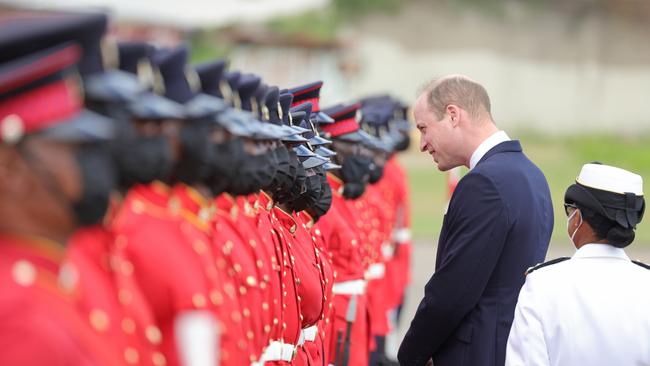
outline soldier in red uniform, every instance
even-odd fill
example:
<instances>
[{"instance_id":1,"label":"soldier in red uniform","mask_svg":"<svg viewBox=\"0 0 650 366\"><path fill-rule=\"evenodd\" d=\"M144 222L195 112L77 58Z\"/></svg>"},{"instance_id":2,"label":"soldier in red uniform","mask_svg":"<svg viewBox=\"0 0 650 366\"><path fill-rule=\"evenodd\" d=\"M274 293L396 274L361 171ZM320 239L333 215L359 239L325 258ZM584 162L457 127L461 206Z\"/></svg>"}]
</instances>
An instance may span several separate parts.
<instances>
[{"instance_id":1,"label":"soldier in red uniform","mask_svg":"<svg viewBox=\"0 0 650 366\"><path fill-rule=\"evenodd\" d=\"M170 109L164 109L164 99L152 104L152 97L143 93L136 76L116 70L104 70L103 54L99 45L104 30L91 23L75 30L76 35L83 34L86 42L94 38L94 46L90 47L80 69L91 71L81 77L93 86L87 89L85 102L101 113L108 113L119 119L113 122L119 131L117 140L113 142L113 154L118 173L119 192L115 191L110 212L98 225L78 230L70 241L66 263L79 273L79 289L76 299L77 306L97 334L106 340L106 347L113 346L116 354L121 355L125 364L154 365L166 365L166 357L158 350L162 340L162 333L156 324L150 307L133 275L133 265L126 255L121 238L117 239L112 226L115 212L119 211L121 202L117 197L136 183L145 184L158 178L162 167L158 164L163 153L152 148L147 137L136 134L129 118L150 119L160 118L162 113L167 112L167 117L179 118L182 114L179 107L175 115L169 116ZM110 94L101 80L119 77L121 82L113 85ZM147 115L142 115L141 110L147 111Z\"/></svg>"},{"instance_id":2,"label":"soldier in red uniform","mask_svg":"<svg viewBox=\"0 0 650 366\"><path fill-rule=\"evenodd\" d=\"M156 65L165 84L166 97L184 106L182 119L150 118L137 120L136 125L141 132L163 147L171 158L165 161L170 168L164 170L173 173L164 180L175 182L175 186L170 187L158 181L147 185L139 185L130 190L115 221L115 229L134 268L134 274L152 308L156 321L162 333L162 349L168 364L216 364L217 354L219 315L218 305L222 304L224 296L210 239L210 212L205 196L211 194L202 181L209 169L209 159L212 150L208 136L217 105L203 105L201 99L196 98L185 79L184 68L188 52L182 48L166 52ZM178 268L183 270L171 272L169 268ZM223 342L230 348L228 341Z\"/></svg>"},{"instance_id":3,"label":"soldier in red uniform","mask_svg":"<svg viewBox=\"0 0 650 366\"><path fill-rule=\"evenodd\" d=\"M197 68L204 90L212 95L230 94L235 106L243 110L238 114L246 121L247 127L260 126L251 113L256 108L265 108L264 120L271 123L261 123L262 129L246 137L229 141L217 158L220 162L221 177L224 181L224 192L217 198L216 245L223 247L232 262L234 277L239 278L241 296L246 299L245 320L257 324L250 329L261 355L250 360L255 364L285 364L292 361L295 355L295 345L299 338L299 310L295 293L295 279L281 225L274 214L273 194L293 183L288 150L277 141L290 137L272 119L279 120L277 104L278 88L262 86L259 78L249 75L227 74L228 92L223 93L224 83L218 83L208 64ZM306 141L299 137L293 137L294 141ZM231 240L238 237L240 245ZM258 296L257 301L250 296ZM254 272L244 276L247 271Z\"/></svg>"},{"instance_id":4,"label":"soldier in red uniform","mask_svg":"<svg viewBox=\"0 0 650 366\"><path fill-rule=\"evenodd\" d=\"M75 309L72 299L77 287L77 273L68 267L61 267L65 243L79 225L92 225L100 221L106 210L114 181L108 150L99 143L112 137L111 121L83 109L78 75L74 71L82 49L76 44L68 43L36 52L11 43L18 40L22 42L34 35L26 30L43 30L42 24L26 23L21 19L6 19L2 26L3 41L1 45L0 84L0 210L3 218L0 230L0 343L0 365L120 365L123 359L105 346ZM43 31L32 44L28 40L25 48L36 47L50 34ZM16 33L19 37L12 37L12 31L27 27ZM40 17L45 25L48 19Z\"/></svg>"},{"instance_id":5,"label":"soldier in red uniform","mask_svg":"<svg viewBox=\"0 0 650 366\"><path fill-rule=\"evenodd\" d=\"M363 116L362 123L367 131L374 136L378 137L387 148L388 160L384 165L383 173L378 181L369 187L369 200L374 196L381 198L370 201L371 206L377 206L384 222L382 235L385 241L382 245L381 250L385 263L385 270L383 295L385 308L389 313L391 326L396 324L403 299L405 289L409 282L410 266L410 243L408 193L406 178L395 156L398 150L405 150L408 146L408 132L410 128L407 119L405 107L388 96L381 96L363 99ZM385 340L378 333L376 338L378 346L377 353L372 355L373 361L385 364L395 361L388 361L382 351ZM382 165L383 155L380 161L375 161L376 165ZM373 179L373 171L371 171L371 182ZM376 195L371 194L376 191Z\"/></svg>"},{"instance_id":6,"label":"soldier in red uniform","mask_svg":"<svg viewBox=\"0 0 650 366\"><path fill-rule=\"evenodd\" d=\"M410 143L409 131L412 128L408 117L408 106L386 95L382 96L370 97L363 100L364 110L364 116L373 116L368 119L368 123L377 134L383 136L393 148L384 169L384 173L386 184L382 184L390 189L383 190L390 195L385 196L392 207L393 219L394 225L392 237L393 247L392 252L392 258L387 264L387 271L396 274L389 276L392 283L393 303L392 307L396 309L395 314L395 321L399 321L399 315L404 298L404 290L410 282L411 241L410 224L410 206L407 177L397 158L397 153L408 150Z\"/></svg>"},{"instance_id":7,"label":"soldier in red uniform","mask_svg":"<svg viewBox=\"0 0 650 366\"><path fill-rule=\"evenodd\" d=\"M366 291L365 269L362 260L361 238L355 224L358 219L350 210L346 200L359 198L363 193L369 177L370 160L360 155L359 143L362 141L355 115L360 105L341 105L323 110L326 114L334 118L336 122L322 127L323 131L334 140L334 149L337 153L336 162L342 166L341 170L328 174L328 179L333 192L332 207L319 221L315 226L322 233L331 256L335 274L333 309L327 343L327 355L329 363L339 364L349 351L349 364L367 364L370 347L370 340ZM348 325L346 318L350 304L356 305L356 317L351 329L349 346L338 340L346 338Z\"/></svg>"}]
</instances>

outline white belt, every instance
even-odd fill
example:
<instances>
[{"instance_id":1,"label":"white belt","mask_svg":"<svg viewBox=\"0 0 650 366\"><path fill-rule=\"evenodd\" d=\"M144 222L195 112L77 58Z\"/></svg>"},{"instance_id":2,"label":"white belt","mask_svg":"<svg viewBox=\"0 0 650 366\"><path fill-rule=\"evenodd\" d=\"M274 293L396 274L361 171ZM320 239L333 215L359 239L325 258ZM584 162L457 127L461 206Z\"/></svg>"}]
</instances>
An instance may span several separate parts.
<instances>
[{"instance_id":1,"label":"white belt","mask_svg":"<svg viewBox=\"0 0 650 366\"><path fill-rule=\"evenodd\" d=\"M383 244L382 242L381 249L382 255L385 260L389 260L393 258L394 257L395 249L394 245L388 242L384 242Z\"/></svg>"},{"instance_id":2,"label":"white belt","mask_svg":"<svg viewBox=\"0 0 650 366\"><path fill-rule=\"evenodd\" d=\"M364 280L352 280L350 281L341 282L333 284L333 293L341 295L361 295L365 293L367 282Z\"/></svg>"},{"instance_id":3,"label":"white belt","mask_svg":"<svg viewBox=\"0 0 650 366\"><path fill-rule=\"evenodd\" d=\"M266 362L279 361L284 361L289 362L293 359L295 348L294 344L289 344L283 343L279 341L271 341L264 351L258 363L256 364L262 365Z\"/></svg>"},{"instance_id":4,"label":"white belt","mask_svg":"<svg viewBox=\"0 0 650 366\"><path fill-rule=\"evenodd\" d=\"M383 263L374 263L369 266L365 273L365 277L367 280L371 280L380 279L384 277L385 273L385 264Z\"/></svg>"},{"instance_id":5,"label":"white belt","mask_svg":"<svg viewBox=\"0 0 650 366\"><path fill-rule=\"evenodd\" d=\"M318 331L318 327L316 325L301 329L300 337L298 342L298 346L301 346L305 344L303 343L309 342L313 342L315 339Z\"/></svg>"},{"instance_id":6,"label":"white belt","mask_svg":"<svg viewBox=\"0 0 650 366\"><path fill-rule=\"evenodd\" d=\"M393 231L393 240L399 244L404 244L410 241L411 239L411 233L410 229L406 228L401 228L403 229L397 229Z\"/></svg>"}]
</instances>

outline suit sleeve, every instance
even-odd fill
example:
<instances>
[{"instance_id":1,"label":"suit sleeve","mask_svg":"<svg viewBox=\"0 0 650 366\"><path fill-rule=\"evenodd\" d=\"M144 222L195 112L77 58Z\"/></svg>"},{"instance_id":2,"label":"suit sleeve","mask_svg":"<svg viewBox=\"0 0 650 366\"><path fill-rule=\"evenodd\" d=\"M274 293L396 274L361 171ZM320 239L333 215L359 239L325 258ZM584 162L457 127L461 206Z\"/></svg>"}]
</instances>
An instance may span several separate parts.
<instances>
[{"instance_id":1,"label":"suit sleeve","mask_svg":"<svg viewBox=\"0 0 650 366\"><path fill-rule=\"evenodd\" d=\"M448 338L452 335L463 319L477 304L500 257L510 225L505 208L505 203L491 180L485 176L470 173L461 180L453 197L441 234L440 243L445 245L445 257L438 259L438 267L425 287L425 293L397 354L402 366L415 366L424 365Z\"/></svg>"},{"instance_id":2,"label":"suit sleeve","mask_svg":"<svg viewBox=\"0 0 650 366\"><path fill-rule=\"evenodd\" d=\"M535 299L535 283L529 276L520 293L515 311L514 319L507 343L506 352L506 366L550 366L550 360L544 334L542 319L542 312L539 306L544 303Z\"/></svg>"}]
</instances>

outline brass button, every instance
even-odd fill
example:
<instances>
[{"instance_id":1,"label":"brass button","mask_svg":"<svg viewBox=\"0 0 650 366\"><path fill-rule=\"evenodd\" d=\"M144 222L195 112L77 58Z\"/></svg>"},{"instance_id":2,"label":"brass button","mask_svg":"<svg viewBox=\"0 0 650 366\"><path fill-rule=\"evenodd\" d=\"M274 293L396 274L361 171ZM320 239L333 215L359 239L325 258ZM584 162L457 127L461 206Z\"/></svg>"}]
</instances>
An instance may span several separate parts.
<instances>
[{"instance_id":1,"label":"brass button","mask_svg":"<svg viewBox=\"0 0 650 366\"><path fill-rule=\"evenodd\" d=\"M121 291L120 289L118 296L119 302L123 305L128 305L131 303L133 296L131 292L127 290L122 289Z\"/></svg>"},{"instance_id":2,"label":"brass button","mask_svg":"<svg viewBox=\"0 0 650 366\"><path fill-rule=\"evenodd\" d=\"M135 333L136 325L133 319L127 317L123 319L121 323L121 327L124 332L128 334L132 334Z\"/></svg>"},{"instance_id":3,"label":"brass button","mask_svg":"<svg viewBox=\"0 0 650 366\"><path fill-rule=\"evenodd\" d=\"M99 309L92 309L89 315L89 319L90 323L94 329L100 332L103 332L107 330L109 326L109 318L106 312Z\"/></svg>"},{"instance_id":4,"label":"brass button","mask_svg":"<svg viewBox=\"0 0 650 366\"><path fill-rule=\"evenodd\" d=\"M246 281L247 284L252 287L257 285L257 283L256 279L252 276L247 276Z\"/></svg>"},{"instance_id":5,"label":"brass button","mask_svg":"<svg viewBox=\"0 0 650 366\"><path fill-rule=\"evenodd\" d=\"M162 353L158 352L154 352L152 356L152 359L154 366L165 366L166 364L166 359L164 355Z\"/></svg>"},{"instance_id":6,"label":"brass button","mask_svg":"<svg viewBox=\"0 0 650 366\"><path fill-rule=\"evenodd\" d=\"M29 286L33 284L36 280L37 272L36 268L29 262L25 260L19 260L13 265L12 270L12 276L15 282L23 286Z\"/></svg>"},{"instance_id":7,"label":"brass button","mask_svg":"<svg viewBox=\"0 0 650 366\"><path fill-rule=\"evenodd\" d=\"M134 268L132 263L131 262L127 260L123 260L121 263L120 268L122 274L126 276L130 276L133 272Z\"/></svg>"},{"instance_id":8,"label":"brass button","mask_svg":"<svg viewBox=\"0 0 650 366\"><path fill-rule=\"evenodd\" d=\"M162 339L162 334L158 327L154 326L148 326L146 329L145 333L147 338L152 344L157 345L161 343Z\"/></svg>"},{"instance_id":9,"label":"brass button","mask_svg":"<svg viewBox=\"0 0 650 366\"><path fill-rule=\"evenodd\" d=\"M206 301L205 297L201 294L194 294L192 298L192 302L195 307L198 308L202 308L206 306Z\"/></svg>"},{"instance_id":10,"label":"brass button","mask_svg":"<svg viewBox=\"0 0 650 366\"><path fill-rule=\"evenodd\" d=\"M223 304L223 295L217 290L213 290L210 294L210 299L213 304L218 306L222 304Z\"/></svg>"},{"instance_id":11,"label":"brass button","mask_svg":"<svg viewBox=\"0 0 650 366\"><path fill-rule=\"evenodd\" d=\"M16 143L23 137L25 129L23 119L19 115L15 114L9 114L0 121L0 137L3 142L10 144Z\"/></svg>"},{"instance_id":12,"label":"brass button","mask_svg":"<svg viewBox=\"0 0 650 366\"><path fill-rule=\"evenodd\" d=\"M142 201L138 200L134 200L131 205L131 209L132 209L134 213L139 214L143 213L145 208L144 204Z\"/></svg>"},{"instance_id":13,"label":"brass button","mask_svg":"<svg viewBox=\"0 0 650 366\"><path fill-rule=\"evenodd\" d=\"M124 352L124 357L127 363L130 364L137 364L139 360L139 355L136 349L129 347L127 347Z\"/></svg>"}]
</instances>

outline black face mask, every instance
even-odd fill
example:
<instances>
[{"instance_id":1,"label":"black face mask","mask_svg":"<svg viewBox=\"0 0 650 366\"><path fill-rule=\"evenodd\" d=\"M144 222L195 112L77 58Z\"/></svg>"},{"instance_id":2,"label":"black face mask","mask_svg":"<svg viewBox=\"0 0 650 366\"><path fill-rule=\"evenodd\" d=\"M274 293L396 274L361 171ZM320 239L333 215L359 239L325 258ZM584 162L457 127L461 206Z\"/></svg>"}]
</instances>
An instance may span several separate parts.
<instances>
[{"instance_id":1,"label":"black face mask","mask_svg":"<svg viewBox=\"0 0 650 366\"><path fill-rule=\"evenodd\" d=\"M240 146L237 148L241 150L240 159L235 162L229 163L235 166L236 170L236 174L232 175L228 187L226 191L234 195L249 195L269 186L273 181L274 176L277 169L277 162L273 154L264 154L253 156L246 154L243 147L243 142L242 140Z\"/></svg>"},{"instance_id":2,"label":"black face mask","mask_svg":"<svg viewBox=\"0 0 650 366\"><path fill-rule=\"evenodd\" d=\"M373 163L371 168L369 172L369 182L370 184L374 184L378 182L382 178L384 170L384 165L378 165Z\"/></svg>"},{"instance_id":3,"label":"black face mask","mask_svg":"<svg viewBox=\"0 0 650 366\"><path fill-rule=\"evenodd\" d=\"M395 150L398 151L403 151L407 150L410 146L410 137L408 134L404 134L400 140L395 146Z\"/></svg>"},{"instance_id":4,"label":"black face mask","mask_svg":"<svg viewBox=\"0 0 650 366\"><path fill-rule=\"evenodd\" d=\"M298 174L299 167L301 167L302 166L296 152L292 149L287 149L288 151L289 156L290 174L292 182L292 185L295 180Z\"/></svg>"},{"instance_id":5,"label":"black face mask","mask_svg":"<svg viewBox=\"0 0 650 366\"><path fill-rule=\"evenodd\" d=\"M292 209L296 212L302 211L315 205L320 197L322 192L322 188L321 179L318 174L314 174L314 175L306 177L305 186L305 191L290 203Z\"/></svg>"},{"instance_id":6,"label":"black face mask","mask_svg":"<svg viewBox=\"0 0 650 366\"><path fill-rule=\"evenodd\" d=\"M366 184L368 183L370 169L372 162L369 157L358 155L348 155L343 162L341 172L344 183L343 196L347 199L355 199L359 197L364 193Z\"/></svg>"},{"instance_id":7,"label":"black face mask","mask_svg":"<svg viewBox=\"0 0 650 366\"><path fill-rule=\"evenodd\" d=\"M358 155L346 155L341 168L342 180L346 183L358 183L367 184L369 177L369 173L372 162L369 157Z\"/></svg>"},{"instance_id":8,"label":"black face mask","mask_svg":"<svg viewBox=\"0 0 650 366\"><path fill-rule=\"evenodd\" d=\"M112 150L116 167L119 177L119 184L121 189L125 190L136 184L147 184L156 180L167 181L173 169L174 164L171 145L168 139L163 136L154 136L150 137L138 136L133 137L116 141L113 146Z\"/></svg>"},{"instance_id":9,"label":"black face mask","mask_svg":"<svg viewBox=\"0 0 650 366\"><path fill-rule=\"evenodd\" d=\"M79 226L87 226L100 223L105 214L109 205L110 194L115 186L116 180L114 168L109 150L102 147L97 146L84 148L76 153L76 158L82 180L83 193L81 197L78 201L73 203L73 210Z\"/></svg>"},{"instance_id":10,"label":"black face mask","mask_svg":"<svg viewBox=\"0 0 650 366\"><path fill-rule=\"evenodd\" d=\"M213 158L210 162L210 167L208 175L205 182L208 187L215 196L220 194L227 190L230 183L238 173L238 168L242 166L245 155L243 143L242 139L234 139L218 144L214 144L212 147L214 154Z\"/></svg>"},{"instance_id":11,"label":"black face mask","mask_svg":"<svg viewBox=\"0 0 650 366\"><path fill-rule=\"evenodd\" d=\"M261 189L267 190L271 190L274 188L275 178L278 172L279 167L279 163L276 155L272 151L267 153L259 155L253 157L258 160L258 164L259 170L257 174L260 184Z\"/></svg>"},{"instance_id":12,"label":"black face mask","mask_svg":"<svg viewBox=\"0 0 650 366\"><path fill-rule=\"evenodd\" d=\"M279 191L274 195L274 199L280 203L286 203L288 204L300 197L300 195L306 191L306 186L305 186L307 178L305 169L304 168L298 159L297 155L294 151L290 151L290 158L292 162L294 158L298 163L296 166L296 175L292 185L290 186L288 190L283 191ZM293 156L291 153L293 152Z\"/></svg>"},{"instance_id":13,"label":"black face mask","mask_svg":"<svg viewBox=\"0 0 650 366\"><path fill-rule=\"evenodd\" d=\"M321 183L321 195L317 201L314 205L310 207L310 212L315 222L329 211L332 203L332 192L331 187L328 182L325 174L320 175Z\"/></svg>"},{"instance_id":14,"label":"black face mask","mask_svg":"<svg viewBox=\"0 0 650 366\"><path fill-rule=\"evenodd\" d=\"M208 140L209 130L209 122L205 121L187 121L180 130L181 154L181 159L176 165L174 173L174 177L179 181L189 185L193 185L199 182L204 182L209 175L211 162L214 156L213 144Z\"/></svg>"},{"instance_id":15,"label":"black face mask","mask_svg":"<svg viewBox=\"0 0 650 366\"><path fill-rule=\"evenodd\" d=\"M277 169L270 191L273 192L280 190L286 190L292 185L295 178L291 171L292 169L290 161L290 157L288 149L283 145L279 145L273 152L277 161Z\"/></svg>"}]
</instances>

